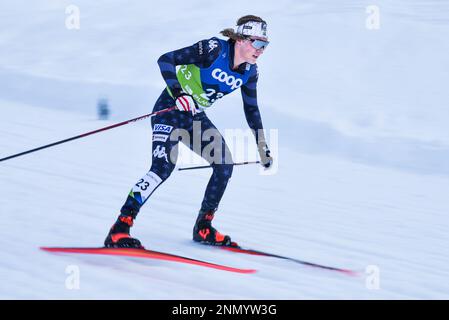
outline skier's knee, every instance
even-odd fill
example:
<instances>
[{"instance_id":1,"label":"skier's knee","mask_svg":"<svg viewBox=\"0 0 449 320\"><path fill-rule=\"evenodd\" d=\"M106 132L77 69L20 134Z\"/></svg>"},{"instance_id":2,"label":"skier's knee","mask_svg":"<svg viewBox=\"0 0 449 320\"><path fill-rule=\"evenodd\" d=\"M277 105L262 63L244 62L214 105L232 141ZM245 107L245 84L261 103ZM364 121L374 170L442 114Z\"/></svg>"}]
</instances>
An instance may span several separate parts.
<instances>
[{"instance_id":1,"label":"skier's knee","mask_svg":"<svg viewBox=\"0 0 449 320\"><path fill-rule=\"evenodd\" d=\"M224 180L228 180L231 178L233 170L233 165L231 164L214 164L213 167L214 173Z\"/></svg>"},{"instance_id":2,"label":"skier's knee","mask_svg":"<svg viewBox=\"0 0 449 320\"><path fill-rule=\"evenodd\" d=\"M169 163L165 163L161 164L162 163L153 162L153 163L149 171L150 172L152 172L159 176L162 181L165 181L170 176L173 171L175 167L175 165Z\"/></svg>"}]
</instances>

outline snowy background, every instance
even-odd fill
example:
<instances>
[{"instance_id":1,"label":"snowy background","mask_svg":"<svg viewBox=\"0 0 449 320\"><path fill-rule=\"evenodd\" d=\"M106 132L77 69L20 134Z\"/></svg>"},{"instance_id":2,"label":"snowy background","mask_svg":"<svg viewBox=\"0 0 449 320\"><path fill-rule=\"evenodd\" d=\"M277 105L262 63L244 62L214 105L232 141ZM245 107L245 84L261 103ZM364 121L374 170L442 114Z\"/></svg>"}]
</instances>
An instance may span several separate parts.
<instances>
[{"instance_id":1,"label":"snowy background","mask_svg":"<svg viewBox=\"0 0 449 320\"><path fill-rule=\"evenodd\" d=\"M0 2L0 158L150 112L164 85L156 61L161 54L216 35L246 13L261 16L268 21L271 44L259 61L260 76L258 96L265 128L278 130L278 143L272 141L278 168L270 175L262 175L256 166L236 167L214 224L244 246L309 261L361 271L362 276L354 278L270 258L246 256L196 245L190 241L193 224L211 171L177 171L161 186L143 208L131 232L148 248L237 267L258 269L252 276L163 261L97 256L55 255L39 251L39 246L100 246L132 185L149 170L151 158L151 128L147 120L0 163L0 208L2 236L0 258L0 299L445 299L449 298L449 201L447 197L449 186L449 92L449 0L348 1L315 0L241 1L214 2L204 1L104 1L17 0ZM239 92L216 103L208 114L220 130L246 128ZM97 121L96 104L100 97L108 98L112 112L110 121ZM80 9L80 29L66 28L71 4ZM379 29L369 29L370 4L380 8ZM79 270L79 290L66 285L73 265Z\"/></svg>"}]
</instances>

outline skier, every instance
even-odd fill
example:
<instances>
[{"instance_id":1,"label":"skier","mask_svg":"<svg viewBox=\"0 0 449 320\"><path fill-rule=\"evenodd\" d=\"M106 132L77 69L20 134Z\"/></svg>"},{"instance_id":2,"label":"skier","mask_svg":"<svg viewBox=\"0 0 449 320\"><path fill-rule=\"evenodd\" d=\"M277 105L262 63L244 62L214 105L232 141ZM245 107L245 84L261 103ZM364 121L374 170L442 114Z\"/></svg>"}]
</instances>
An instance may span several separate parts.
<instances>
[{"instance_id":1,"label":"skier","mask_svg":"<svg viewBox=\"0 0 449 320\"><path fill-rule=\"evenodd\" d=\"M263 53L268 44L266 21L256 16L248 15L238 19L237 24L234 28L228 28L221 31L221 35L230 38L226 41L215 37L200 41L191 46L163 54L158 60L161 73L167 85L155 104L153 112L176 105L176 110L159 114L152 118L153 137L152 146L152 164L149 172L133 186L121 210L118 218L111 228L105 240L105 247L142 247L139 240L130 236L130 229L140 209L152 194L170 175L175 167L179 140L186 144L190 149L198 153L192 142L205 131L209 129L215 129L214 142L219 144L219 148L214 148L212 158L199 154L211 164L213 172L206 189L199 213L193 229L193 240L205 244L223 246L237 245L227 235L223 235L212 226L212 220L217 209L233 170L232 158L224 139L204 111L211 106L213 102L239 88L242 94L245 117L255 136L262 165L267 169L272 166L273 160L263 134L262 122L257 102L257 87L258 74L256 62ZM170 139L175 132L186 129L192 138L187 142L183 139ZM206 142L201 141L201 151L206 146ZM200 130L194 123L200 124Z\"/></svg>"}]
</instances>

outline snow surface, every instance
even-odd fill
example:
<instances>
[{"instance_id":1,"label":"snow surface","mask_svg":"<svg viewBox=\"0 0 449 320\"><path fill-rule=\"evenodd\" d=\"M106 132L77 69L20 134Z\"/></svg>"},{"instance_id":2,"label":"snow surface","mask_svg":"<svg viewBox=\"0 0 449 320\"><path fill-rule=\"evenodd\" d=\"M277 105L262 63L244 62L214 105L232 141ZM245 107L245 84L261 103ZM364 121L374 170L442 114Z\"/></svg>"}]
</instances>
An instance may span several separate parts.
<instances>
[{"instance_id":1,"label":"snow surface","mask_svg":"<svg viewBox=\"0 0 449 320\"><path fill-rule=\"evenodd\" d=\"M150 112L164 84L155 61L163 53L218 34L219 30L233 25L238 17L252 12L268 20L271 44L260 60L259 101L265 128L279 130L278 144L272 141L277 166L272 175L262 174L257 166L236 167L214 223L220 230L246 246L303 260L361 271L359 278L311 268L283 260L225 252L191 243L191 230L211 171L207 170L176 172L158 189L143 208L131 232L149 248L236 267L258 269L252 276L163 261L114 257L48 254L37 249L41 246L100 246L132 185L149 170L151 158L151 129L147 120L0 163L2 247L0 255L0 299L428 299L449 299L449 215L449 160L448 110L449 56L449 3L445 1L295 1L291 0L207 2L198 0L162 2L90 1L19 1L0 4L0 158ZM220 130L247 128L238 92L217 102L208 114ZM78 5L82 17L79 31L65 28L66 9L69 4ZM96 120L96 102L99 97L108 97L113 112L111 121ZM366 29L367 5L377 5L380 10L380 30ZM70 289L71 265L79 269L79 289ZM180 166L188 163L190 152L183 150ZM245 156L235 152L235 161Z\"/></svg>"}]
</instances>

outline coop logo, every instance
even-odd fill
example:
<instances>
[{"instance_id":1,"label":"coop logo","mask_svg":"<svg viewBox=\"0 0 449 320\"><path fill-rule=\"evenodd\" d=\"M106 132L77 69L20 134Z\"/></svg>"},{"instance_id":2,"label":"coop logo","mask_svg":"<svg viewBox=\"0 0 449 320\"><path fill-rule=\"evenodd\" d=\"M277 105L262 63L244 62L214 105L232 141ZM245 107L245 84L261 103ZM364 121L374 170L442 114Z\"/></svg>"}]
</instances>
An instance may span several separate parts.
<instances>
[{"instance_id":1,"label":"coop logo","mask_svg":"<svg viewBox=\"0 0 449 320\"><path fill-rule=\"evenodd\" d=\"M224 71L218 68L217 68L212 71L212 77L223 83L225 83L229 86L230 86L232 90L234 90L240 87L243 83L242 79L238 79L231 75L229 75Z\"/></svg>"},{"instance_id":2,"label":"coop logo","mask_svg":"<svg viewBox=\"0 0 449 320\"><path fill-rule=\"evenodd\" d=\"M153 132L157 132L170 133L173 129L173 127L168 125L160 124L155 124L154 127Z\"/></svg>"}]
</instances>

